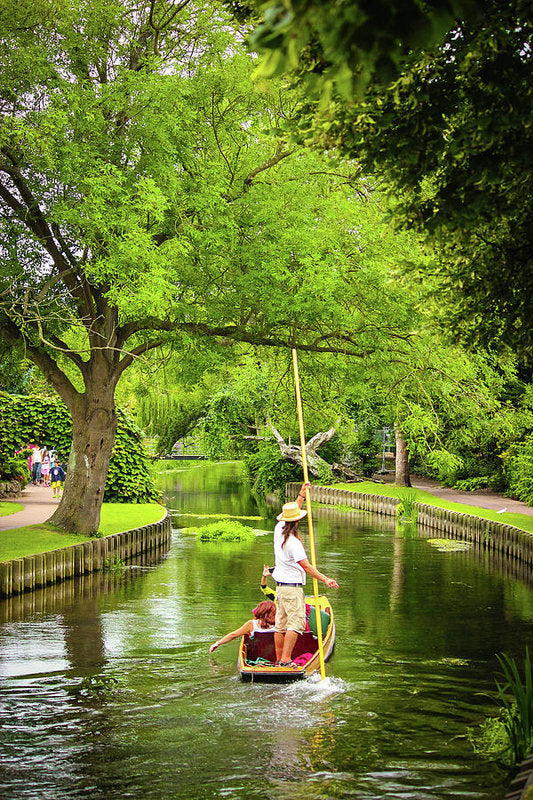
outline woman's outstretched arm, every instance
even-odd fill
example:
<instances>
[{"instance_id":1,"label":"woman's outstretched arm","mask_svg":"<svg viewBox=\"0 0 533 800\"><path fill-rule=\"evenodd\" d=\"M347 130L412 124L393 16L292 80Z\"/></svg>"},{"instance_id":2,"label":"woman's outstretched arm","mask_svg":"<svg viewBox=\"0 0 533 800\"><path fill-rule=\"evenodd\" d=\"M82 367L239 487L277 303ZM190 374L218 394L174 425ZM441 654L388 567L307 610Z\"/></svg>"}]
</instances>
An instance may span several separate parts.
<instances>
[{"instance_id":1,"label":"woman's outstretched arm","mask_svg":"<svg viewBox=\"0 0 533 800\"><path fill-rule=\"evenodd\" d=\"M214 651L219 645L226 643L236 638L238 638L246 634L250 634L253 629L253 620L249 620L239 628L227 634L217 641L210 646L209 651L210 653Z\"/></svg>"}]
</instances>

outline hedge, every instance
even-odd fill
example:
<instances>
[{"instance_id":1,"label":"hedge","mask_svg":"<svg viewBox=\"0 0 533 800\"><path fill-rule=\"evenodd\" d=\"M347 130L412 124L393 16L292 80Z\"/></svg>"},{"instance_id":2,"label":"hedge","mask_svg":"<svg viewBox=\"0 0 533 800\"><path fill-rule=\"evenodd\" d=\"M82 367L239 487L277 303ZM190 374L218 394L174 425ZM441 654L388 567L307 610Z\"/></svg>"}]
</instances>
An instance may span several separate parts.
<instances>
[{"instance_id":1,"label":"hedge","mask_svg":"<svg viewBox=\"0 0 533 800\"><path fill-rule=\"evenodd\" d=\"M32 396L12 395L0 392L0 480L1 476L1 465L11 460L15 452L30 444L37 444L55 449L66 464L71 446L72 423L70 414L66 406L59 400ZM117 409L117 430L104 497L105 502L127 502L143 503L158 499L151 462L142 445L141 431L122 409Z\"/></svg>"}]
</instances>

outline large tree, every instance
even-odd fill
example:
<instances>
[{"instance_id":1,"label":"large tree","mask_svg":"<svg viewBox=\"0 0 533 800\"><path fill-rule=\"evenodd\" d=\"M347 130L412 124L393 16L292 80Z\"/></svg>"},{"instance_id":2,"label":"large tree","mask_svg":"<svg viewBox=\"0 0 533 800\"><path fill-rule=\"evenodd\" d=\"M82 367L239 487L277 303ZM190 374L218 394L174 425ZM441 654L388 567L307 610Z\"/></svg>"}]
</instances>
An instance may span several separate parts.
<instances>
[{"instance_id":1,"label":"large tree","mask_svg":"<svg viewBox=\"0 0 533 800\"><path fill-rule=\"evenodd\" d=\"M73 422L73 443L63 498L51 521L62 528L86 533L96 531L116 426L115 389L122 374L138 358L164 344L188 350L196 337L282 347L297 343L300 349L321 352L343 351L360 357L381 347L373 287L361 296L363 281L358 267L366 249L352 199L365 192L349 172L331 168L327 159L289 147L284 139L263 133L291 114L290 97L277 91L267 96L253 92L249 78L252 60L239 52L239 37L212 6L185 0L142 0L133 6L123 0L76 0L3 3L0 21L2 40L0 90L0 221L2 233L0 272L0 332L6 340L23 347L70 409ZM410 335L404 319L383 331L392 348L402 347Z\"/></svg>"},{"instance_id":2,"label":"large tree","mask_svg":"<svg viewBox=\"0 0 533 800\"><path fill-rule=\"evenodd\" d=\"M468 343L493 348L507 343L520 354L527 377L533 372L533 260L533 197L533 20L528 0L489 0L482 2L394 2L383 4L354 0L338 3L333 0L275 4L256 0L247 6L266 13L251 37L252 45L266 53L262 68L264 74L292 68L306 98L301 108L302 119L295 133L298 139L356 158L364 170L385 179L394 197L394 217L402 224L423 230L441 249L441 260L437 270L443 294L450 300L443 317L457 336Z\"/></svg>"}]
</instances>

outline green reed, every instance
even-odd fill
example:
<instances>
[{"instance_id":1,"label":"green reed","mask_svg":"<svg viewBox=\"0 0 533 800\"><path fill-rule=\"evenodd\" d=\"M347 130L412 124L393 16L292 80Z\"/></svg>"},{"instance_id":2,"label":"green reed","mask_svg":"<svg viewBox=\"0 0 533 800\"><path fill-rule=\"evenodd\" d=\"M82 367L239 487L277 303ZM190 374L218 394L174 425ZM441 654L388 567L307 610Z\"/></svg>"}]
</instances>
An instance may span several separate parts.
<instances>
[{"instance_id":1,"label":"green reed","mask_svg":"<svg viewBox=\"0 0 533 800\"><path fill-rule=\"evenodd\" d=\"M416 518L416 504L418 493L416 489L411 487L402 487L399 491L400 502L397 507L397 514L405 521L414 521Z\"/></svg>"},{"instance_id":2,"label":"green reed","mask_svg":"<svg viewBox=\"0 0 533 800\"><path fill-rule=\"evenodd\" d=\"M523 678L521 677L519 669L515 659L504 653L498 659L504 678L504 683L496 682L499 704L504 712L503 721L509 739L509 743L515 764L521 763L530 752L533 745L533 678L531 661L528 646L526 652L524 660Z\"/></svg>"}]
</instances>

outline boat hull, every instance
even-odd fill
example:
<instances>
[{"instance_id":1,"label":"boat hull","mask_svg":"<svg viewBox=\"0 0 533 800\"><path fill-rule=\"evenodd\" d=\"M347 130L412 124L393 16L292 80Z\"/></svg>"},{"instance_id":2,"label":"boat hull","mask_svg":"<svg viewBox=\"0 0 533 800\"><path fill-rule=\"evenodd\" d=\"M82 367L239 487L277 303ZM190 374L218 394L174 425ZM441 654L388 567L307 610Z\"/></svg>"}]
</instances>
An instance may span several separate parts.
<instances>
[{"instance_id":1,"label":"boat hull","mask_svg":"<svg viewBox=\"0 0 533 800\"><path fill-rule=\"evenodd\" d=\"M290 667L275 667L274 633L261 633L252 638L248 636L243 636L240 643L238 661L238 670L243 681L282 682L298 680L308 677L320 669L320 658L318 650L318 639L309 631L299 636L293 652L293 659L304 653L313 653L312 658L305 664L298 668ZM324 660L328 660L333 653L335 642L335 625L333 612L327 597L319 595L319 606L321 611L329 614L329 622L326 630L323 634L323 644ZM248 663L258 658L263 658L269 660L271 664L252 664ZM305 600L314 610L315 604L315 596L306 596Z\"/></svg>"}]
</instances>

